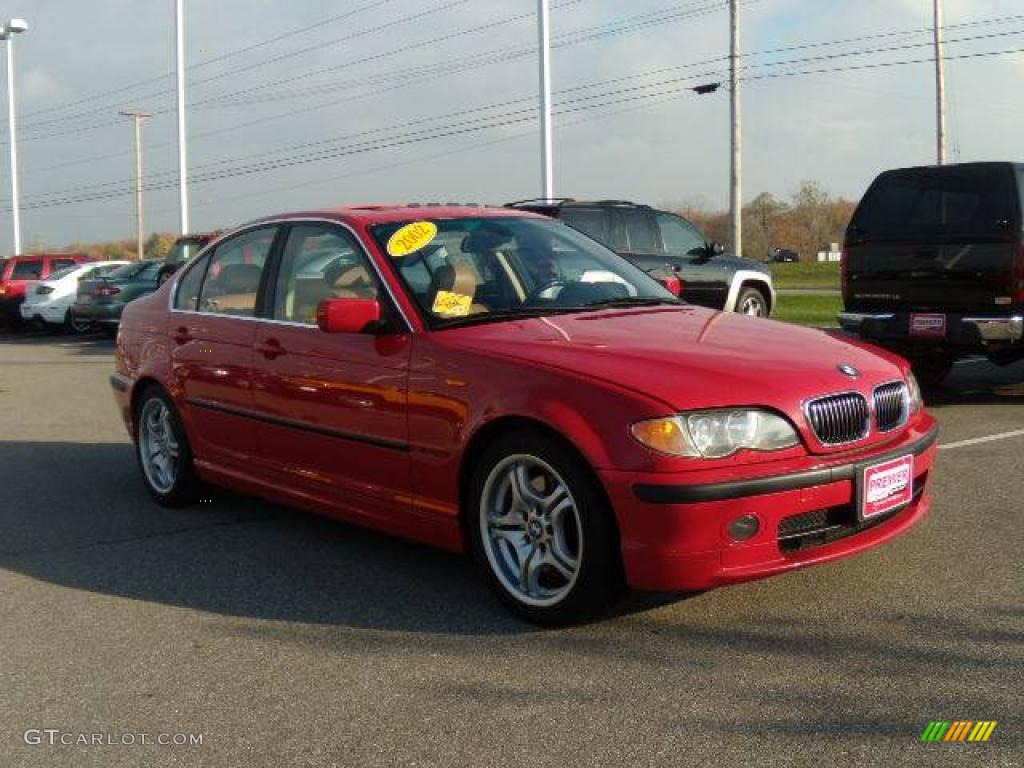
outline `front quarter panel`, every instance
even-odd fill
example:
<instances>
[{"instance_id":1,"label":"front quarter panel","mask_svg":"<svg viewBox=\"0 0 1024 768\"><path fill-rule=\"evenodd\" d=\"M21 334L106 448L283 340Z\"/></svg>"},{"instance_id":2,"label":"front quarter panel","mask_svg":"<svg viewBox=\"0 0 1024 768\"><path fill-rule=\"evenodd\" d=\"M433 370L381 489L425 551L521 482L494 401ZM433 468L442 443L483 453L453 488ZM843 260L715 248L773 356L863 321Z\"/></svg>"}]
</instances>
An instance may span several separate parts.
<instances>
[{"instance_id":1,"label":"front quarter panel","mask_svg":"<svg viewBox=\"0 0 1024 768\"><path fill-rule=\"evenodd\" d=\"M475 459L465 451L477 432L501 419L528 419L546 426L572 443L594 469L611 468L656 471L653 456L633 440L628 431L632 422L671 412L669 406L657 400L606 382L539 365L463 350L444 342L445 332L415 336L409 383L409 424L416 503L421 511L456 516L459 509L459 480L463 459Z\"/></svg>"}]
</instances>

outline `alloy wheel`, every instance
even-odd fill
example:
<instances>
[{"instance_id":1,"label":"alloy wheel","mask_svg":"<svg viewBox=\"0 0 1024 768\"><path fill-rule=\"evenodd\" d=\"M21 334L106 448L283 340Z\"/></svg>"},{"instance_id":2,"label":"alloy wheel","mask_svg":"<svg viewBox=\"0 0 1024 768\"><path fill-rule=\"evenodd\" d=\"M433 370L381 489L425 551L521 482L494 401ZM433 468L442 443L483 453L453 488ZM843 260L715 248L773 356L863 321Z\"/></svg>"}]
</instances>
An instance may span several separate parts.
<instances>
[{"instance_id":1,"label":"alloy wheel","mask_svg":"<svg viewBox=\"0 0 1024 768\"><path fill-rule=\"evenodd\" d=\"M177 481L180 447L174 433L170 410L160 398L152 398L146 402L140 414L139 433L139 447L141 462L146 478L154 490L161 494L169 494Z\"/></svg>"},{"instance_id":2,"label":"alloy wheel","mask_svg":"<svg viewBox=\"0 0 1024 768\"><path fill-rule=\"evenodd\" d=\"M570 592L578 579L583 551L582 527L578 507L568 485L550 465L535 456L517 454L505 457L490 471L483 489L480 507L480 533L489 565L501 584L516 600L531 606L550 606L562 601Z\"/></svg>"}]
</instances>

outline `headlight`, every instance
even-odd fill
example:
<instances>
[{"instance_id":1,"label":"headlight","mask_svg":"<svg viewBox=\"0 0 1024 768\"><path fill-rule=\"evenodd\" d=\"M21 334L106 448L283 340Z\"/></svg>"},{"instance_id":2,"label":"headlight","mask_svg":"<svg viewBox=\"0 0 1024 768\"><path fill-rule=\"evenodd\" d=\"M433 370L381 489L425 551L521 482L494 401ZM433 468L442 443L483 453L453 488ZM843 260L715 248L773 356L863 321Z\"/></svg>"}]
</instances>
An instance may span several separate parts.
<instances>
[{"instance_id":1,"label":"headlight","mask_svg":"<svg viewBox=\"0 0 1024 768\"><path fill-rule=\"evenodd\" d=\"M744 449L762 451L775 451L799 445L799 438L793 426L784 418L772 412L758 409L722 409L687 413L639 422L630 427L632 434L640 443L658 452L674 456L700 458L724 458Z\"/></svg>"},{"instance_id":2,"label":"headlight","mask_svg":"<svg viewBox=\"0 0 1024 768\"><path fill-rule=\"evenodd\" d=\"M921 411L923 407L923 400L919 384L913 373L907 373L907 379L909 402L909 411L911 415L915 414Z\"/></svg>"}]
</instances>

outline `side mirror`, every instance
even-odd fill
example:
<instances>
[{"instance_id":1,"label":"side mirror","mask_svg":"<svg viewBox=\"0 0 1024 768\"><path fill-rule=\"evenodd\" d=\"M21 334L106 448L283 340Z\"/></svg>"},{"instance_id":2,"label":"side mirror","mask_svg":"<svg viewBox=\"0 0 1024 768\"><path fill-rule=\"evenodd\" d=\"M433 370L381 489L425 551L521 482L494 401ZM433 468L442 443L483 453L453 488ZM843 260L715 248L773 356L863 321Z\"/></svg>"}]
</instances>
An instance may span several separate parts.
<instances>
[{"instance_id":1,"label":"side mirror","mask_svg":"<svg viewBox=\"0 0 1024 768\"><path fill-rule=\"evenodd\" d=\"M721 243L717 242L712 242L709 247L709 254L713 256L721 255L725 252L725 248Z\"/></svg>"},{"instance_id":2,"label":"side mirror","mask_svg":"<svg viewBox=\"0 0 1024 768\"><path fill-rule=\"evenodd\" d=\"M343 333L356 334L366 332L368 326L379 323L381 319L382 310L380 302L376 299L350 298L322 300L318 306L316 315L319 328L326 333Z\"/></svg>"},{"instance_id":3,"label":"side mirror","mask_svg":"<svg viewBox=\"0 0 1024 768\"><path fill-rule=\"evenodd\" d=\"M658 278L658 282L662 284L668 291L678 298L682 295L684 287L683 281L679 277L672 275Z\"/></svg>"}]
</instances>

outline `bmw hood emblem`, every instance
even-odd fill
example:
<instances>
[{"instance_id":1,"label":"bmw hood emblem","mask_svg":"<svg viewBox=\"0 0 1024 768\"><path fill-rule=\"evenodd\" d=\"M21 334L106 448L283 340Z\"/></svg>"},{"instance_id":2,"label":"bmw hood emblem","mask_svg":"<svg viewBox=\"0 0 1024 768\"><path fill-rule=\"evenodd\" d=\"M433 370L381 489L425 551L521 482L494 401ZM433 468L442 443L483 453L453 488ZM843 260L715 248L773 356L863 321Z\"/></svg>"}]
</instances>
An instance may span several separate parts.
<instances>
[{"instance_id":1,"label":"bmw hood emblem","mask_svg":"<svg viewBox=\"0 0 1024 768\"><path fill-rule=\"evenodd\" d=\"M840 363L837 367L838 371L849 378L856 379L860 377L860 371L853 366L847 363Z\"/></svg>"}]
</instances>

